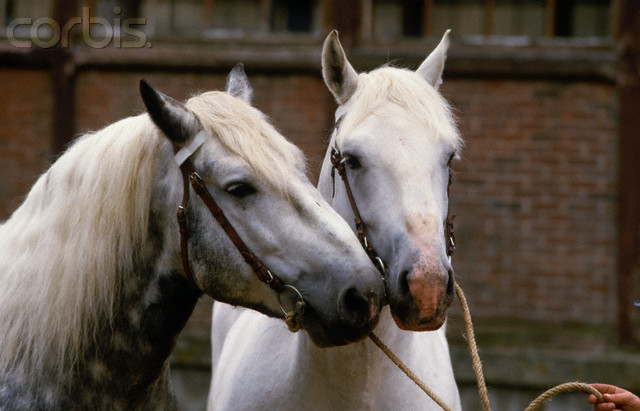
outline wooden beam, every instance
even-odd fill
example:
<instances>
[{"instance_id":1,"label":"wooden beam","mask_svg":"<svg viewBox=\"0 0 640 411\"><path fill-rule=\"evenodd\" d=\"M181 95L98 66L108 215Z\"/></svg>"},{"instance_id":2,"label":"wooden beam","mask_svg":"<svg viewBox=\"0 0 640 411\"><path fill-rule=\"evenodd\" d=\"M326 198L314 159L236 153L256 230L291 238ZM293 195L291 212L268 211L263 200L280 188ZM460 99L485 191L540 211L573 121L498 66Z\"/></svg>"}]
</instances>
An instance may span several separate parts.
<instances>
[{"instance_id":1,"label":"wooden beam","mask_svg":"<svg viewBox=\"0 0 640 411\"><path fill-rule=\"evenodd\" d=\"M547 37L555 37L556 31L556 13L557 7L556 0L547 0L545 10L545 31Z\"/></svg>"},{"instance_id":2,"label":"wooden beam","mask_svg":"<svg viewBox=\"0 0 640 411\"><path fill-rule=\"evenodd\" d=\"M53 96L53 141L52 148L55 154L63 151L72 139L75 133L75 98L74 94L75 68L70 50L62 47L60 43L50 50L50 58ZM77 0L53 0L53 15L55 20L61 26L73 18L81 15ZM72 41L72 35L69 40Z\"/></svg>"},{"instance_id":3,"label":"wooden beam","mask_svg":"<svg viewBox=\"0 0 640 411\"><path fill-rule=\"evenodd\" d=\"M205 31L206 31L212 28L213 20L214 4L214 0L204 0L203 3L203 26Z\"/></svg>"},{"instance_id":4,"label":"wooden beam","mask_svg":"<svg viewBox=\"0 0 640 411\"><path fill-rule=\"evenodd\" d=\"M423 4L422 27L422 36L427 37L433 34L433 15L434 9L433 0L424 0Z\"/></svg>"},{"instance_id":5,"label":"wooden beam","mask_svg":"<svg viewBox=\"0 0 640 411\"><path fill-rule=\"evenodd\" d=\"M494 15L495 9L494 4L494 0L485 0L484 7L484 35L489 36L493 35L494 29Z\"/></svg>"},{"instance_id":6,"label":"wooden beam","mask_svg":"<svg viewBox=\"0 0 640 411\"><path fill-rule=\"evenodd\" d=\"M360 32L359 39L365 41L370 41L373 37L373 32L374 28L373 23L374 18L373 13L373 0L360 0L360 8L359 12L361 16Z\"/></svg>"},{"instance_id":7,"label":"wooden beam","mask_svg":"<svg viewBox=\"0 0 640 411\"><path fill-rule=\"evenodd\" d=\"M328 30L337 29L340 34L340 40L343 46L348 49L352 45L358 42L360 39L362 19L362 6L359 0L353 1L331 0L324 1L325 8L325 26Z\"/></svg>"},{"instance_id":8,"label":"wooden beam","mask_svg":"<svg viewBox=\"0 0 640 411\"><path fill-rule=\"evenodd\" d=\"M618 274L617 295L618 299L617 314L618 341L623 345L638 345L640 341L638 327L640 323L639 309L633 307L633 301L640 298L640 244L640 168L637 163L640 158L640 140L637 135L640 128L640 118L637 111L640 106L640 3L636 0L620 0L620 61L618 77L619 101L619 164L618 187L619 194L618 207Z\"/></svg>"}]
</instances>

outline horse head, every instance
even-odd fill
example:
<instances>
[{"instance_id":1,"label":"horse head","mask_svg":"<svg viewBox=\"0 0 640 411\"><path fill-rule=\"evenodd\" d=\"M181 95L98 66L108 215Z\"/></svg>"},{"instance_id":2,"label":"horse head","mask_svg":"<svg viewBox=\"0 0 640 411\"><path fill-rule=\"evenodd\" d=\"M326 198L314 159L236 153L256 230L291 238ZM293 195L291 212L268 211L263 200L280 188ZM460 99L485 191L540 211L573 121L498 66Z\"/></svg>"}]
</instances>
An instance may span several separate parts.
<instances>
[{"instance_id":1,"label":"horse head","mask_svg":"<svg viewBox=\"0 0 640 411\"><path fill-rule=\"evenodd\" d=\"M447 103L437 91L440 84L449 41L447 32L440 43L415 71L384 66L368 73L358 73L351 66L334 30L326 39L322 53L323 75L327 86L339 104L336 114L336 126L329 145L340 151L355 202L366 227L368 239L387 266L386 285L392 314L399 328L413 330L435 330L443 324L454 293L454 276L445 241L445 228L448 215L448 192L451 176L451 163L462 143ZM327 153L319 180L319 189L341 215L350 220L353 213L345 188L331 177L332 165Z\"/></svg>"},{"instance_id":2,"label":"horse head","mask_svg":"<svg viewBox=\"0 0 640 411\"><path fill-rule=\"evenodd\" d=\"M270 316L283 317L283 312L295 306L297 299L303 299L305 306L301 319L302 325L318 346L340 345L359 340L368 334L376 324L384 293L384 287L378 275L345 222L326 202L308 180L301 151L279 134L259 111L250 105L252 90L242 67L238 65L228 76L226 92L209 92L192 98L183 104L157 91L147 83L141 81L141 93L150 117L167 138L167 152L172 157L171 144L190 161L208 191L246 246L277 279L288 286L275 292L256 276L245 260L246 252L233 247L233 243L201 199L193 193L185 207L187 239L188 265L196 286L218 300L255 309ZM158 188L167 203L166 215L175 215L182 192L182 177L175 161ZM177 226L171 238L174 264L179 263L179 233Z\"/></svg>"}]
</instances>

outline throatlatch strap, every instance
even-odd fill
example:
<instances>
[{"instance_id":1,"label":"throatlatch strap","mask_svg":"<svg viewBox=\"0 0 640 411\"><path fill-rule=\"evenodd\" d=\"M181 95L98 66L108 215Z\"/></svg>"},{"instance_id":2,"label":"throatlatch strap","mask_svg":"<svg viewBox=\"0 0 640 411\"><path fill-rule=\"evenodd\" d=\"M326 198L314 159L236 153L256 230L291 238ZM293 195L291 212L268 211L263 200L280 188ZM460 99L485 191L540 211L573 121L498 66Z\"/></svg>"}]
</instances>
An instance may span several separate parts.
<instances>
[{"instance_id":1,"label":"throatlatch strap","mask_svg":"<svg viewBox=\"0 0 640 411\"><path fill-rule=\"evenodd\" d=\"M181 166L181 170L183 177L183 198L177 212L177 219L179 226L180 236L181 258L184 272L188 280L197 287L190 270L188 259L187 234L186 207L189 197L189 173L193 171L193 166L190 161L189 164L185 166Z\"/></svg>"}]
</instances>

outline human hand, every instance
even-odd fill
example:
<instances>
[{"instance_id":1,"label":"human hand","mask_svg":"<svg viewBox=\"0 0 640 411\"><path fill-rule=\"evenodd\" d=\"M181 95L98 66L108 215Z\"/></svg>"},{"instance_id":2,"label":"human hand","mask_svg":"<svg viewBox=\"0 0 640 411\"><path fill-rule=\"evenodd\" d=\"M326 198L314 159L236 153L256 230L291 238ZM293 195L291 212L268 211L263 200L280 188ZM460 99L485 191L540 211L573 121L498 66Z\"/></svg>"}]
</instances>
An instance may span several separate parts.
<instances>
[{"instance_id":1,"label":"human hand","mask_svg":"<svg viewBox=\"0 0 640 411\"><path fill-rule=\"evenodd\" d=\"M594 405L594 411L640 411L640 398L634 394L628 391L613 385L605 384L589 384L602 393L606 402L597 404L596 398L593 394L589 395L588 402Z\"/></svg>"}]
</instances>

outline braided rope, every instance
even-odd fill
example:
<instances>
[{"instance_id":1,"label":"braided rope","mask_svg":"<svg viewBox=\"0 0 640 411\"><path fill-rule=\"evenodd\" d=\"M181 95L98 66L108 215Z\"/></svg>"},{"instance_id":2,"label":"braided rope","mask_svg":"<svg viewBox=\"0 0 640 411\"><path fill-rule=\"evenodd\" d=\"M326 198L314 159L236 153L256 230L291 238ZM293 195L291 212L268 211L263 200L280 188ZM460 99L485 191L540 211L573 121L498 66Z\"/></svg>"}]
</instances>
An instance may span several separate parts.
<instances>
[{"instance_id":1,"label":"braided rope","mask_svg":"<svg viewBox=\"0 0 640 411\"><path fill-rule=\"evenodd\" d=\"M371 333L369 337L390 359L403 372L444 410L447 411L453 411L442 399L438 397L436 393L434 392L401 361L375 334Z\"/></svg>"},{"instance_id":2,"label":"braided rope","mask_svg":"<svg viewBox=\"0 0 640 411\"><path fill-rule=\"evenodd\" d=\"M466 298L459 284L456 281L455 286L456 292L460 302L463 314L469 351L472 358L472 364L476 377L478 387L478 391L482 402L484 411L491 411L488 393L485 380L483 373L482 364L479 355L476 343L473 325L470 312Z\"/></svg>"},{"instance_id":3,"label":"braided rope","mask_svg":"<svg viewBox=\"0 0 640 411\"><path fill-rule=\"evenodd\" d=\"M491 411L488 393L476 342L470 312L466 298L460 286L456 283L456 292L460 301L464 320L469 351L472 358L472 364L476 377L479 395L482 402L484 411ZM440 398L387 347L375 334L371 333L368 337L389 357L392 362L445 411L451 411L451 408ZM565 392L578 391L589 393L595 395L598 402L605 402L601 393L593 387L585 383L577 382L568 382L554 387L544 392L535 399L526 407L525 411L535 411L547 400L552 397Z\"/></svg>"},{"instance_id":4,"label":"braided rope","mask_svg":"<svg viewBox=\"0 0 640 411\"><path fill-rule=\"evenodd\" d=\"M568 382L554 387L544 392L530 403L524 411L535 411L548 399L561 393L575 391L587 392L596 396L598 402L603 402L605 401L601 393L593 387L587 384L579 382Z\"/></svg>"}]
</instances>

